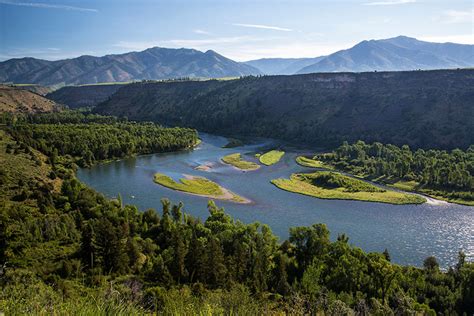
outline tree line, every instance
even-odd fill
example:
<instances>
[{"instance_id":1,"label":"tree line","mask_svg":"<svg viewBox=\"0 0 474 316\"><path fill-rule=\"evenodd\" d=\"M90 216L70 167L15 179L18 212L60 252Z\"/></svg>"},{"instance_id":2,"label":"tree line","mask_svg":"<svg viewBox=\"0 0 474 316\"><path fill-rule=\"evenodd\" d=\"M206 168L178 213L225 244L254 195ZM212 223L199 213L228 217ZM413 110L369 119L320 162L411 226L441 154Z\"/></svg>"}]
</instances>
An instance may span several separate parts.
<instances>
[{"instance_id":1,"label":"tree line","mask_svg":"<svg viewBox=\"0 0 474 316\"><path fill-rule=\"evenodd\" d=\"M351 144L345 142L332 152L316 155L317 159L334 166L339 169L359 175L377 178L383 177L387 179L397 180L414 181L427 188L438 189L446 191L467 191L466 198L474 199L473 193L474 189L474 146L470 146L466 151L455 149L451 151L441 150L428 150L418 149L414 151L407 145L399 147L389 144L385 145L378 142L367 144L361 140Z\"/></svg>"},{"instance_id":2,"label":"tree line","mask_svg":"<svg viewBox=\"0 0 474 316\"><path fill-rule=\"evenodd\" d=\"M42 152L51 158L54 163L58 156L70 155L75 158L75 162L82 167L88 167L98 161L121 158L138 154L146 154L158 152L174 151L189 148L198 142L197 133L194 129L180 128L165 128L153 123L120 122L114 121L107 123L109 119L97 116L90 118L92 122L82 123L68 123L57 124L52 117L33 119L39 122L47 121L47 124L28 124L18 123L9 127L9 131L18 141Z\"/></svg>"}]
</instances>

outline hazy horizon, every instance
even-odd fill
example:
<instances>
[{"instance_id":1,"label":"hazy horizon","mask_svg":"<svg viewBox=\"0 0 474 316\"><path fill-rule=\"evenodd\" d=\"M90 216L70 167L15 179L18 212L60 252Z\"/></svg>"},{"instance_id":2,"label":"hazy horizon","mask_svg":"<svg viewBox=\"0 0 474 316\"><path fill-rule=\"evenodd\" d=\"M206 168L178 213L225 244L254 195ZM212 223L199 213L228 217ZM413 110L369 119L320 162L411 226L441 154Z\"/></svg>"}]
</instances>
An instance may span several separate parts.
<instances>
[{"instance_id":1,"label":"hazy horizon","mask_svg":"<svg viewBox=\"0 0 474 316\"><path fill-rule=\"evenodd\" d=\"M0 0L0 14L2 18L2 29L0 33L0 60L25 57L32 57L49 60L55 60L86 55L100 56L142 50L156 46L171 48L192 48L202 51L213 50L236 61L244 61L262 58L298 58L324 56L352 46L363 40L391 38L402 35L432 42L451 42L463 44L474 44L473 2L458 0L449 2L412 0L280 1L217 1L211 0L195 2L175 1L107 1L45 0L28 2L9 0Z\"/></svg>"}]
</instances>

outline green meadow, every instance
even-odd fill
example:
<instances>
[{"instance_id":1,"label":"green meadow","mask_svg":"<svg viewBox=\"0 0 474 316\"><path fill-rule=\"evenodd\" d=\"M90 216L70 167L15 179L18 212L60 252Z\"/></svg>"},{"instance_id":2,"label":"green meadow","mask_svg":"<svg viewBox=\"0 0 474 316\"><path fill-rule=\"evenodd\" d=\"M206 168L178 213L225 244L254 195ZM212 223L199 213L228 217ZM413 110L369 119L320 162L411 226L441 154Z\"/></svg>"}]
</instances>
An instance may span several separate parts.
<instances>
[{"instance_id":1,"label":"green meadow","mask_svg":"<svg viewBox=\"0 0 474 316\"><path fill-rule=\"evenodd\" d=\"M258 156L260 162L263 164L269 166L278 163L285 153L284 151L276 150L272 150L264 154Z\"/></svg>"},{"instance_id":2,"label":"green meadow","mask_svg":"<svg viewBox=\"0 0 474 316\"><path fill-rule=\"evenodd\" d=\"M254 162L243 160L240 153L236 153L225 156L221 159L224 163L229 164L239 169L244 170L256 170L260 168L260 166Z\"/></svg>"},{"instance_id":3,"label":"green meadow","mask_svg":"<svg viewBox=\"0 0 474 316\"><path fill-rule=\"evenodd\" d=\"M321 171L319 172L304 174L292 174L290 179L277 179L270 181L276 186L281 189L292 192L311 196L323 199L332 199L355 200L386 203L393 204L420 204L426 202L424 198L420 196L381 188L367 182L334 172Z\"/></svg>"}]
</instances>

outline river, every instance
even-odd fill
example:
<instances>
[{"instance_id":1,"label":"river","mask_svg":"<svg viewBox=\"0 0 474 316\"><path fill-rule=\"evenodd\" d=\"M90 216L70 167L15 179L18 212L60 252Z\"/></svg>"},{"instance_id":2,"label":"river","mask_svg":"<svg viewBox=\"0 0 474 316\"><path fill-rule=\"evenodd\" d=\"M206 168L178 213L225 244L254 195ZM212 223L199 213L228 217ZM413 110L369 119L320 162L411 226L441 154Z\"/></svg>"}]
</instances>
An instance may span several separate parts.
<instances>
[{"instance_id":1,"label":"river","mask_svg":"<svg viewBox=\"0 0 474 316\"><path fill-rule=\"evenodd\" d=\"M318 199L281 190L271 184L270 180L282 177L289 177L291 173L312 170L295 164L297 154L313 152L289 149L280 162L272 166L263 166L257 171L243 172L219 162L222 156L236 152L244 153L244 159L252 159L254 153L276 145L270 140L263 140L252 144L230 149L221 148L227 143L227 138L205 134L199 134L203 141L195 150L142 156L96 165L89 169L80 169L77 174L80 180L108 197L115 197L120 193L125 203L135 205L141 210L153 208L161 212L161 198L166 197L176 203L183 201L185 212L204 219L207 217L207 198L192 195L168 189L153 183L153 174L160 171L178 180L184 174L203 176L244 197L252 200L252 204L238 204L226 201L216 201L217 205L222 207L235 218L246 223L257 221L269 225L275 234L282 239L288 238L288 228L296 226L306 226L316 223L325 223L331 232L332 239L342 232L349 236L349 242L367 251L376 251L381 252L388 249L393 262L421 266L426 256L435 255L442 267L453 266L457 261L458 251L462 249L470 259L474 259L474 207L464 206L432 200L421 205L394 205L367 202ZM195 170L197 166L206 164L213 165L209 171Z\"/></svg>"}]
</instances>

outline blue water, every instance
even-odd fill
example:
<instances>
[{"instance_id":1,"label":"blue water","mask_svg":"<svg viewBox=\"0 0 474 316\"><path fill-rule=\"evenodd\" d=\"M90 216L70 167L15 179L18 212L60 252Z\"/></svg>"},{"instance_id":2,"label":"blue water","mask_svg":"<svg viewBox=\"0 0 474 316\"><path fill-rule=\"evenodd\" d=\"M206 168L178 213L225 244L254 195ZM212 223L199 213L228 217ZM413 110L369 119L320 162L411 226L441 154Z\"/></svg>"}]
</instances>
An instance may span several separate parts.
<instances>
[{"instance_id":1,"label":"blue water","mask_svg":"<svg viewBox=\"0 0 474 316\"><path fill-rule=\"evenodd\" d=\"M367 251L382 251L387 248L394 262L401 264L410 264L420 266L426 257L432 255L436 256L443 267L454 265L457 261L457 252L462 249L470 259L474 259L474 207L470 207L447 203L436 205L426 203L421 205L405 205L401 206L378 203L351 201L324 200L288 192L278 189L269 182L272 178L289 177L291 173L311 170L295 164L295 157L304 152L287 149L287 153L279 163L270 167L262 166L258 171L242 172L219 162L222 156L235 152L242 152L247 160L252 160L255 152L272 146L272 141L268 140L260 141L254 144L230 149L220 148L228 142L226 138L201 133L202 143L196 150L171 153L149 155L96 165L90 169L82 169L77 173L80 180L109 197L115 197L120 193L125 203L137 205L140 210L154 208L161 212L161 198L166 197L177 204L180 200L184 203L186 212L204 219L207 217L207 198L195 196L161 187L153 182L153 175L157 172L165 173L177 179L186 174L203 176L214 181L236 193L251 200L252 204L238 204L226 201L215 201L235 218L247 223L258 221L269 225L275 234L284 239L288 237L289 227L310 225L314 223L326 223L334 240L341 233L346 233L350 238L351 243ZM194 170L198 165L213 163L211 171ZM313 152L309 148L306 153Z\"/></svg>"}]
</instances>

